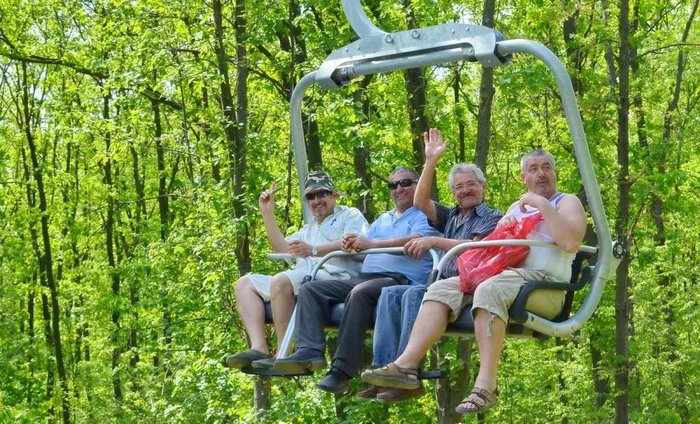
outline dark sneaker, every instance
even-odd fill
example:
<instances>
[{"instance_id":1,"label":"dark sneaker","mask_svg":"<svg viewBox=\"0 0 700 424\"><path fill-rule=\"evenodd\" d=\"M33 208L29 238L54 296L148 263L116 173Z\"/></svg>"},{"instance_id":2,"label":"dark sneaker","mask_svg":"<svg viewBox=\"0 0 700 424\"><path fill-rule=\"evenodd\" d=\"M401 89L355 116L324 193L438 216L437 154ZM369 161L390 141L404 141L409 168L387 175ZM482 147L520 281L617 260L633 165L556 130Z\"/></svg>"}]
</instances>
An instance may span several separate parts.
<instances>
[{"instance_id":1,"label":"dark sneaker","mask_svg":"<svg viewBox=\"0 0 700 424\"><path fill-rule=\"evenodd\" d=\"M323 353L315 350L306 348L296 351L291 355L283 359L276 360L274 363L274 369L290 374L301 373L309 370L315 372L325 368L326 366L326 361Z\"/></svg>"},{"instance_id":2,"label":"dark sneaker","mask_svg":"<svg viewBox=\"0 0 700 424\"><path fill-rule=\"evenodd\" d=\"M272 358L271 355L264 353L254 349L250 349L245 351L239 352L233 355L228 356L225 361L228 367L238 369L250 366L252 362L261 359Z\"/></svg>"},{"instance_id":3,"label":"dark sneaker","mask_svg":"<svg viewBox=\"0 0 700 424\"><path fill-rule=\"evenodd\" d=\"M276 359L275 357L270 357L268 358L267 358L256 360L251 363L252 368L259 369L272 369Z\"/></svg>"},{"instance_id":4,"label":"dark sneaker","mask_svg":"<svg viewBox=\"0 0 700 424\"><path fill-rule=\"evenodd\" d=\"M380 392L377 394L376 399L381 402L388 403L398 402L424 396L426 393L424 388L422 384L416 389L408 389L386 388L381 388Z\"/></svg>"},{"instance_id":5,"label":"dark sneaker","mask_svg":"<svg viewBox=\"0 0 700 424\"><path fill-rule=\"evenodd\" d=\"M374 385L370 385L366 390L362 391L357 394L357 398L364 400L372 400L376 399L381 390L384 389Z\"/></svg>"},{"instance_id":6,"label":"dark sneaker","mask_svg":"<svg viewBox=\"0 0 700 424\"><path fill-rule=\"evenodd\" d=\"M337 394L346 392L348 389L348 385L350 377L346 375L343 371L337 368L333 367L330 371L325 378L323 378L320 382L316 384L316 387L321 390L332 393Z\"/></svg>"}]
</instances>

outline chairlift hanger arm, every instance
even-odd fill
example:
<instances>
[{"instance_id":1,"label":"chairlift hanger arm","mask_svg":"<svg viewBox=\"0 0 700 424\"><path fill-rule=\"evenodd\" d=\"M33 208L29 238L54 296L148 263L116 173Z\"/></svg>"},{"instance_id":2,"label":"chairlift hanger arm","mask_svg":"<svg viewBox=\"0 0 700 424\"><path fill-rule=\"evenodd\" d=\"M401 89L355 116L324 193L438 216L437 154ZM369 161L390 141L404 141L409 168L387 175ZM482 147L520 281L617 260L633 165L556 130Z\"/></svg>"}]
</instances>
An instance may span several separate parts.
<instances>
[{"instance_id":1,"label":"chairlift hanger arm","mask_svg":"<svg viewBox=\"0 0 700 424\"><path fill-rule=\"evenodd\" d=\"M355 77L383 72L429 66L458 61L479 61L483 66L490 67L506 64L513 53L528 53L543 61L555 78L567 119L576 157L598 240L599 251L590 289L578 311L565 322L553 323L530 313L526 325L536 331L552 336L565 336L580 328L592 315L600 301L605 283L615 271L624 249L618 242L613 243L586 139L580 114L569 75L558 57L544 46L531 40L506 40L499 32L489 28L455 23L389 34L371 23L364 11L360 0L342 0L345 15L360 39L332 53L318 70L305 75L295 86L290 103L291 127L291 137L294 145L300 190L308 173L306 151L301 115L301 110L304 94L309 87L317 82L327 89L337 88L346 84ZM308 223L313 218L306 204L304 210L304 220Z\"/></svg>"}]
</instances>

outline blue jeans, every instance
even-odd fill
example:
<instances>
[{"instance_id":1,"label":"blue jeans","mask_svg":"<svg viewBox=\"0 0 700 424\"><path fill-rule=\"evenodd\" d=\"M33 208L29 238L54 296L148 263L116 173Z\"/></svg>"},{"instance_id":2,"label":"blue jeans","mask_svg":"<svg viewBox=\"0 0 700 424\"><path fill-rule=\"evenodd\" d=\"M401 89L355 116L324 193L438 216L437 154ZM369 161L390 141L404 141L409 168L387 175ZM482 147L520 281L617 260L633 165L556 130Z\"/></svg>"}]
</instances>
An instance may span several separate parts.
<instances>
[{"instance_id":1,"label":"blue jeans","mask_svg":"<svg viewBox=\"0 0 700 424\"><path fill-rule=\"evenodd\" d=\"M377 304L377 312L374 330L373 350L374 356L372 367L382 367L392 362L402 354L406 347L426 290L426 286L417 286L401 285L383 288Z\"/></svg>"}]
</instances>

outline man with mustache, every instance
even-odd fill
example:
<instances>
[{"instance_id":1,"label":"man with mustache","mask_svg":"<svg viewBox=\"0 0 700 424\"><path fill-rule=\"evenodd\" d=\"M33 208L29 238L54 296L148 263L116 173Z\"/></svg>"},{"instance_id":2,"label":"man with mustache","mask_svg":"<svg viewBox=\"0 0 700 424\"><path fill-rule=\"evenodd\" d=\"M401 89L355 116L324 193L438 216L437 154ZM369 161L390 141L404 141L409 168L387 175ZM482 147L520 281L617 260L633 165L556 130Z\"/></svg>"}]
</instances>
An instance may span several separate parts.
<instances>
[{"instance_id":1,"label":"man with mustache","mask_svg":"<svg viewBox=\"0 0 700 424\"><path fill-rule=\"evenodd\" d=\"M533 240L553 242L558 248L532 246L526 260L517 268L510 268L480 284L472 297L461 292L459 277L442 280L430 286L405 351L392 363L380 369L364 371L362 379L377 386L415 389L419 387L416 368L427 351L443 334L448 322L456 319L464 308L470 304L480 359L480 366L473 390L455 410L459 413L482 413L499 403L496 376L509 318L508 310L523 285L530 281L568 281L571 276L571 265L585 234L586 216L582 204L575 195L558 192L555 160L549 152L538 150L524 155L521 161L521 178L528 190L508 211L497 225L502 226L521 220L528 216L539 213L542 219L526 238ZM526 304L527 310L550 320L558 315L564 305L565 293L561 290L535 290ZM431 134L430 142L437 151L445 148L440 134Z\"/></svg>"},{"instance_id":2,"label":"man with mustache","mask_svg":"<svg viewBox=\"0 0 700 424\"><path fill-rule=\"evenodd\" d=\"M305 181L303 195L314 217L313 221L285 239L277 223L275 215L275 197L276 187L274 182L270 189L262 192L259 198L259 204L269 243L275 253L290 253L296 260L296 267L272 276L257 274L249 274L240 278L235 285L236 306L250 340L250 349L228 356L225 363L232 368L243 368L251 365L256 368L270 367L275 359L270 355L265 334L265 317L264 302L271 302L275 328L277 335L277 350L281 346L295 303L294 296L298 294L302 281L313 269L323 255L341 249L341 236L348 232L362 232L368 224L359 209L336 205L339 195L331 179L325 172L317 171L309 174ZM320 278L347 279L358 274L360 268L358 262L346 257L330 259L316 275Z\"/></svg>"},{"instance_id":3,"label":"man with mustache","mask_svg":"<svg viewBox=\"0 0 700 424\"><path fill-rule=\"evenodd\" d=\"M430 140L441 133L435 128L424 134L426 163L417 186L413 204L425 213L431 226L444 233L444 237L424 237L411 240L403 247L407 255L419 256L433 247L446 251L459 244L472 240L480 240L492 232L503 215L500 211L488 207L484 201L485 185L486 181L483 172L474 164L458 164L451 169L448 179L453 197L457 204L451 208L430 200L430 193L434 174L438 162L444 153L445 145L437 145ZM373 367L382 367L392 362L402 353L406 346L425 292L425 286L395 286L383 289L378 304L373 346L374 354ZM376 399L382 402L394 402L422 396L425 392L421 384L413 389L378 387L372 384L368 389L358 394L360 399ZM453 277L458 275L456 257L452 259L443 270L443 277Z\"/></svg>"}]
</instances>

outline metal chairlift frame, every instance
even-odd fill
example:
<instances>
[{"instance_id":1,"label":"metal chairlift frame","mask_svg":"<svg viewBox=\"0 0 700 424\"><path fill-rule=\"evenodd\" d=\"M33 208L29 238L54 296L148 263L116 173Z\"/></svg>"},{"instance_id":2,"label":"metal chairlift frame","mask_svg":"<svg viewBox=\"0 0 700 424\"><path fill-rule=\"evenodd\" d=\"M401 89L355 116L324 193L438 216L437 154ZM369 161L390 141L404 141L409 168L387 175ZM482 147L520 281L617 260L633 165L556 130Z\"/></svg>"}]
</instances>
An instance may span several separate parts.
<instances>
[{"instance_id":1,"label":"metal chairlift frame","mask_svg":"<svg viewBox=\"0 0 700 424\"><path fill-rule=\"evenodd\" d=\"M350 83L351 79L364 75L429 66L459 61L479 62L484 68L506 65L515 53L527 53L541 60L554 76L560 94L588 203L598 240L597 251L598 255L589 290L577 312L567 320L556 323L530 313L524 325L538 332L555 337L567 336L581 328L594 312L600 300L605 283L615 271L624 250L620 243L613 243L594 170L575 95L568 73L556 55L543 45L527 39L508 40L499 32L490 28L475 25L451 23L389 34L380 29L369 20L359 0L342 0L344 13L359 39L331 53L317 71L310 72L301 79L293 91L290 103L291 136L294 146L299 185L303 193L303 182L308 174L307 158L301 115L302 102L307 89L315 83L328 90L340 88ZM304 205L304 220L308 223L312 218L310 210ZM280 352L280 358L287 353ZM289 335L293 328L290 324Z\"/></svg>"}]
</instances>

